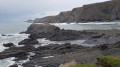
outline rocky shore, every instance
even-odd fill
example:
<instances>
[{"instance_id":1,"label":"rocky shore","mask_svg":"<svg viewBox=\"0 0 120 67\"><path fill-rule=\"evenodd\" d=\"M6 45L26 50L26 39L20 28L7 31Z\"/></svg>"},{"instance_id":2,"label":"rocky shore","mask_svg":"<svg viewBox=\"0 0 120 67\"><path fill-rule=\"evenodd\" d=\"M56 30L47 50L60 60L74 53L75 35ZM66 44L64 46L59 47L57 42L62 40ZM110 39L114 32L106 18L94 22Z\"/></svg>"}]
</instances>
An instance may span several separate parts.
<instances>
[{"instance_id":1,"label":"rocky shore","mask_svg":"<svg viewBox=\"0 0 120 67\"><path fill-rule=\"evenodd\" d=\"M116 42L118 43L108 44L107 44L91 47L93 48L89 47L84 47L78 44L70 44L68 43L60 45L58 44L50 44L46 46L41 46L37 48L36 48L33 46L28 45L23 47L12 47L0 53L0 59L11 57L15 57L16 59L13 61L18 61L27 59L27 54L28 56L29 52L32 52L36 54L33 56L31 56L30 61L27 62L23 64L22 63L23 67L34 67L38 66L47 67L59 67L60 63L61 64L67 63L73 60L82 64L92 64L96 62L96 58L100 56L120 56L120 42ZM16 65L10 66L13 67L18 67L18 65L14 64Z\"/></svg>"},{"instance_id":2,"label":"rocky shore","mask_svg":"<svg viewBox=\"0 0 120 67\"><path fill-rule=\"evenodd\" d=\"M60 12L60 14L55 16L49 16L41 18L37 18L32 22L37 23L62 23L67 22L65 23L78 22L76 23L83 22L87 22L102 21L111 21L120 20L120 11L119 13L120 9L120 7L119 3L120 5L120 0L110 0L110 1L99 3L85 5L82 7L80 7L72 9L72 11L70 11Z\"/></svg>"},{"instance_id":3,"label":"rocky shore","mask_svg":"<svg viewBox=\"0 0 120 67\"><path fill-rule=\"evenodd\" d=\"M52 41L59 41L74 40L81 40L79 39L83 40L82 39L86 40L85 43L94 44L109 44L119 42L120 40L119 41L120 35L120 30L85 30L81 31L69 30L60 29L60 28L53 25L47 24L33 24L29 26L26 32L23 32L29 34L30 34L29 38L24 40L19 43L20 44L25 44L23 43L27 44L28 42L28 44L32 43L30 44L34 43L33 44L39 43L37 41L37 39L41 38L45 38ZM27 43L25 43L26 41Z\"/></svg>"},{"instance_id":4,"label":"rocky shore","mask_svg":"<svg viewBox=\"0 0 120 67\"><path fill-rule=\"evenodd\" d=\"M20 42L19 41L19 45L25 45L21 47L17 47L12 43L5 44L3 45L10 48L8 49L7 49L2 52L0 52L0 59L3 59L11 57L15 57L14 61L16 62L14 65L10 66L11 67L18 67L18 63L17 62L21 62L20 61L29 59L30 60L26 62L22 64L20 64L24 67L40 67L38 66L47 67L59 67L60 64L64 64L69 62L73 60L81 64L92 64L96 62L96 58L100 56L120 56L120 39L119 41L120 35L120 30L88 30L80 31L70 30L66 30L60 29L60 28L53 25L47 24L32 24L32 25L28 27L28 28L26 32L23 32L31 35L26 39ZM62 44L50 44L43 46L42 46L40 42L39 42L36 40L40 38L45 38L54 41L59 41L74 40L83 39L87 40L85 42L89 44L91 43L96 45L92 47L84 46L80 45L82 44L72 44L68 43ZM35 45L38 45L38 47L35 47Z\"/></svg>"}]
</instances>

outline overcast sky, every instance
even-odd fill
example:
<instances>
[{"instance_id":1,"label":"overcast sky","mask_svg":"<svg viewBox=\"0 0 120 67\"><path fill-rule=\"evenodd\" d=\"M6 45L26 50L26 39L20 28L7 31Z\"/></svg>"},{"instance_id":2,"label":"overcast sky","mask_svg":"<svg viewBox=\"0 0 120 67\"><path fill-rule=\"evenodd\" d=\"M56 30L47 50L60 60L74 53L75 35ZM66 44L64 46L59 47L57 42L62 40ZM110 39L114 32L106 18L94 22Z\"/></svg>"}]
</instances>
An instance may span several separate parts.
<instances>
[{"instance_id":1,"label":"overcast sky","mask_svg":"<svg viewBox=\"0 0 120 67\"><path fill-rule=\"evenodd\" d=\"M55 15L62 11L64 11L71 10L72 8L84 6L82 5L87 4L99 2L107 1L109 0L0 0L0 22L11 21L24 21L31 18L32 19L33 19L46 16L49 15Z\"/></svg>"}]
</instances>

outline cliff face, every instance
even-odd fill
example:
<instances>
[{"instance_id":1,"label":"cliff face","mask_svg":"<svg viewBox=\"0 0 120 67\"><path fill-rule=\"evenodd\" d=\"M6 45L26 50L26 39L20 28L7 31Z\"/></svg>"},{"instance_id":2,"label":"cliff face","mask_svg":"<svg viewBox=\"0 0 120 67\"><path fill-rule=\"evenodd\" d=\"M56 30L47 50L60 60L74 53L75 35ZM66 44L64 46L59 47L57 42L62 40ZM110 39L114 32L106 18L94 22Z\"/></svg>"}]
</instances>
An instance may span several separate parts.
<instances>
[{"instance_id":1,"label":"cliff face","mask_svg":"<svg viewBox=\"0 0 120 67\"><path fill-rule=\"evenodd\" d=\"M120 0L114 0L105 2L99 3L98 3L86 5L82 6L84 7L75 8L71 11L62 12L58 15L54 16L50 16L42 18L38 18L34 20L34 22L39 23L57 23L68 22L66 23L75 22L81 22L86 21L84 22L93 21L107 21L120 20L120 11L119 13L120 9Z\"/></svg>"}]
</instances>

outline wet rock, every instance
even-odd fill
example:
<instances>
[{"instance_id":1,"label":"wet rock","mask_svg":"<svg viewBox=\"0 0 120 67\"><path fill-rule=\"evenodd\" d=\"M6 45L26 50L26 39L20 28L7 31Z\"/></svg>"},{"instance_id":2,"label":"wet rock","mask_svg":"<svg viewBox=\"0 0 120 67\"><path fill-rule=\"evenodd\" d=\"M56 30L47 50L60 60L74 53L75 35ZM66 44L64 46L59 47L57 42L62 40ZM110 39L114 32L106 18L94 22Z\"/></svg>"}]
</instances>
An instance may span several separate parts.
<instances>
[{"instance_id":1,"label":"wet rock","mask_svg":"<svg viewBox=\"0 0 120 67\"><path fill-rule=\"evenodd\" d=\"M16 64L14 65L8 66L11 67L18 67L18 65Z\"/></svg>"},{"instance_id":2,"label":"wet rock","mask_svg":"<svg viewBox=\"0 0 120 67\"><path fill-rule=\"evenodd\" d=\"M117 43L107 44L106 44L94 46L94 48L98 48L102 50L109 50L113 48L120 48L120 42L115 42Z\"/></svg>"},{"instance_id":3,"label":"wet rock","mask_svg":"<svg viewBox=\"0 0 120 67\"><path fill-rule=\"evenodd\" d=\"M35 50L35 47L33 46L24 46L22 47L10 47L10 48L5 50L2 52L0 52L0 59L2 59L12 57L16 57L18 59L23 60L21 59L26 59L28 54L30 53L28 52L31 52Z\"/></svg>"},{"instance_id":4,"label":"wet rock","mask_svg":"<svg viewBox=\"0 0 120 67\"><path fill-rule=\"evenodd\" d=\"M15 45L12 43L7 43L2 45L5 47L11 47Z\"/></svg>"},{"instance_id":5,"label":"wet rock","mask_svg":"<svg viewBox=\"0 0 120 67\"><path fill-rule=\"evenodd\" d=\"M6 35L9 36L15 36L13 35Z\"/></svg>"},{"instance_id":6,"label":"wet rock","mask_svg":"<svg viewBox=\"0 0 120 67\"><path fill-rule=\"evenodd\" d=\"M100 38L106 34L100 34L102 35L93 36L91 37L95 39L96 38Z\"/></svg>"},{"instance_id":7,"label":"wet rock","mask_svg":"<svg viewBox=\"0 0 120 67\"><path fill-rule=\"evenodd\" d=\"M17 50L15 51L5 51L0 53L0 59L2 59L10 57L22 58L28 55L27 54L25 51L19 50L20 51Z\"/></svg>"},{"instance_id":8,"label":"wet rock","mask_svg":"<svg viewBox=\"0 0 120 67\"><path fill-rule=\"evenodd\" d=\"M7 36L4 34L0 35L3 36Z\"/></svg>"},{"instance_id":9,"label":"wet rock","mask_svg":"<svg viewBox=\"0 0 120 67\"><path fill-rule=\"evenodd\" d=\"M21 45L25 45L34 44L38 44L39 42L37 40L29 39L25 39L17 44Z\"/></svg>"},{"instance_id":10,"label":"wet rock","mask_svg":"<svg viewBox=\"0 0 120 67\"><path fill-rule=\"evenodd\" d=\"M0 36L15 36L13 35L7 35L3 34Z\"/></svg>"},{"instance_id":11,"label":"wet rock","mask_svg":"<svg viewBox=\"0 0 120 67\"><path fill-rule=\"evenodd\" d=\"M74 44L73 45L69 43L66 43L61 45L54 47L56 46L54 46L49 49L54 50L60 53L61 54L68 53L76 51L80 49L84 49L84 47L80 45Z\"/></svg>"},{"instance_id":12,"label":"wet rock","mask_svg":"<svg viewBox=\"0 0 120 67\"><path fill-rule=\"evenodd\" d=\"M82 46L77 44L70 44L70 43L61 44L61 45L60 44L50 44L46 46L41 46L37 48L36 51L47 51L48 50L48 51L55 51L56 52L57 51L58 53L63 54L63 53L69 53L69 52L73 52L79 50L79 49L84 49L85 47ZM87 47L86 48L87 48Z\"/></svg>"},{"instance_id":13,"label":"wet rock","mask_svg":"<svg viewBox=\"0 0 120 67\"><path fill-rule=\"evenodd\" d=\"M109 48L110 47L106 44L102 45L93 46L95 47L93 48L97 48L101 50L108 50Z\"/></svg>"}]
</instances>

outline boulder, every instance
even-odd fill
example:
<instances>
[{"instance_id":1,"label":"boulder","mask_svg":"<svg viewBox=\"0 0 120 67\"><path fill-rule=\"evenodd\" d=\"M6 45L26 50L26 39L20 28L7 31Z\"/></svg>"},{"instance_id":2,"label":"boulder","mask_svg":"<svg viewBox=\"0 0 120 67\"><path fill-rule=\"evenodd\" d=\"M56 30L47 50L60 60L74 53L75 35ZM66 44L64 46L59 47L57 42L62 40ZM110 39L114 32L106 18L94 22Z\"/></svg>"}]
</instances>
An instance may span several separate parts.
<instances>
[{"instance_id":1,"label":"boulder","mask_svg":"<svg viewBox=\"0 0 120 67\"><path fill-rule=\"evenodd\" d=\"M0 59L9 58L10 57L23 58L27 56L27 53L25 51L19 50L14 51L10 50L12 51L5 51L0 53Z\"/></svg>"},{"instance_id":2,"label":"boulder","mask_svg":"<svg viewBox=\"0 0 120 67\"><path fill-rule=\"evenodd\" d=\"M5 47L11 47L15 45L12 43L7 43L2 45Z\"/></svg>"},{"instance_id":3,"label":"boulder","mask_svg":"<svg viewBox=\"0 0 120 67\"><path fill-rule=\"evenodd\" d=\"M12 65L8 67L18 67L18 65L16 64Z\"/></svg>"},{"instance_id":4,"label":"boulder","mask_svg":"<svg viewBox=\"0 0 120 67\"><path fill-rule=\"evenodd\" d=\"M9 35L3 34L0 36L15 36L13 35Z\"/></svg>"},{"instance_id":5,"label":"boulder","mask_svg":"<svg viewBox=\"0 0 120 67\"><path fill-rule=\"evenodd\" d=\"M25 39L18 43L20 45L26 45L32 44L36 44L40 43L36 40L30 39Z\"/></svg>"},{"instance_id":6,"label":"boulder","mask_svg":"<svg viewBox=\"0 0 120 67\"><path fill-rule=\"evenodd\" d=\"M47 33L52 33L50 32L54 33L52 32L57 32L61 29L60 28L53 25L47 24L31 24L28 28L26 32L26 33L31 34L44 33L42 32Z\"/></svg>"},{"instance_id":7,"label":"boulder","mask_svg":"<svg viewBox=\"0 0 120 67\"><path fill-rule=\"evenodd\" d=\"M4 34L0 35L3 36L7 36Z\"/></svg>"}]
</instances>

